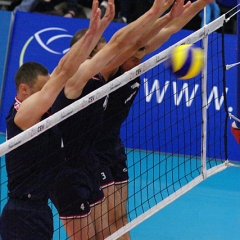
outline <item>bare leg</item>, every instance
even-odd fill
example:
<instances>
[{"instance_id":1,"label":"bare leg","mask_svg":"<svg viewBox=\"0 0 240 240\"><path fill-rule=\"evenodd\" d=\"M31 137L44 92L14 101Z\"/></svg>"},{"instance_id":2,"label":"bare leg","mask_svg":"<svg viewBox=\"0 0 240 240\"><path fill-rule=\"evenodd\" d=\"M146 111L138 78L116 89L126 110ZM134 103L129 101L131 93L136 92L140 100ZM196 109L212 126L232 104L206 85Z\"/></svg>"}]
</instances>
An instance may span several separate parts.
<instances>
[{"instance_id":1,"label":"bare leg","mask_svg":"<svg viewBox=\"0 0 240 240\"><path fill-rule=\"evenodd\" d=\"M71 240L89 240L89 239L93 240L97 239L95 237L95 233L93 225L90 214L88 217L75 219L63 220L62 221L63 224L68 235L70 239Z\"/></svg>"},{"instance_id":2,"label":"bare leg","mask_svg":"<svg viewBox=\"0 0 240 240\"><path fill-rule=\"evenodd\" d=\"M125 226L128 222L127 208L128 192L128 183L123 183L125 184L119 184L115 185L117 190L116 192L115 190L115 194L119 194L121 197L121 221ZM117 239L119 240L130 240L130 234L129 232L125 234L121 237Z\"/></svg>"},{"instance_id":3,"label":"bare leg","mask_svg":"<svg viewBox=\"0 0 240 240\"><path fill-rule=\"evenodd\" d=\"M120 196L115 196L114 191L115 193L115 188L114 184L103 189L104 193L105 197L106 195L106 200L108 208L108 213L109 223L111 234L115 232L118 228L117 227L117 219L119 219L120 214L117 218L118 211L117 210L118 205L119 207L120 201Z\"/></svg>"},{"instance_id":4,"label":"bare leg","mask_svg":"<svg viewBox=\"0 0 240 240\"><path fill-rule=\"evenodd\" d=\"M109 223L111 234L112 234L116 231L128 223L127 215L126 210L127 190L127 184L123 184L125 185L112 185L108 187L103 189L104 193L106 197L108 208L108 213ZM122 240L130 240L130 235L131 234L127 233L117 239ZM116 187L117 186L118 186L120 190L119 192ZM123 197L121 194L122 193L124 194L124 199L121 198Z\"/></svg>"},{"instance_id":5,"label":"bare leg","mask_svg":"<svg viewBox=\"0 0 240 240\"><path fill-rule=\"evenodd\" d=\"M110 236L109 224L108 219L108 215L107 202L105 201L100 204L98 204L92 207L92 210L91 215L94 222L95 229L96 235L96 240L102 240Z\"/></svg>"}]
</instances>

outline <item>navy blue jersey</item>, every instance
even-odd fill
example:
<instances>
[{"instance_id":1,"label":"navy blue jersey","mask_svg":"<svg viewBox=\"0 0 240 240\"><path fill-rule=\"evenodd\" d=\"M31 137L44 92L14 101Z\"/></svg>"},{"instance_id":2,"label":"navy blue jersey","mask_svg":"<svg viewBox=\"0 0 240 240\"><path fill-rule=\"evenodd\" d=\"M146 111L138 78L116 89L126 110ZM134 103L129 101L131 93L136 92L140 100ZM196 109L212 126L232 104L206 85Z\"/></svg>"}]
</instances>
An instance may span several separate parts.
<instances>
[{"instance_id":1,"label":"navy blue jersey","mask_svg":"<svg viewBox=\"0 0 240 240\"><path fill-rule=\"evenodd\" d=\"M64 147L66 151L66 156L68 164L75 166L83 166L95 164L99 162L93 152L93 147L96 137L99 133L102 121L103 115L107 97L106 99L105 97L101 99L81 110L77 113L69 117L63 121L59 123L59 129L60 127L62 138L63 136ZM85 86L81 95L76 99L67 99L64 93L64 90L61 92L53 105L53 111L56 112L60 110L74 102L90 93L105 84L105 81L101 75L97 75L96 77L90 79Z\"/></svg>"},{"instance_id":2,"label":"navy blue jersey","mask_svg":"<svg viewBox=\"0 0 240 240\"><path fill-rule=\"evenodd\" d=\"M8 184L9 196L21 199L29 198L37 200L49 199L49 189L50 183L52 183L64 160L63 151L61 147L61 142L60 133L57 127L53 127L29 141L6 154L6 165L8 177ZM15 115L21 102L16 99L14 105L12 106L6 119L7 131L7 139L11 138L22 132L22 131L14 122ZM47 112L42 118L43 119L49 116Z\"/></svg>"},{"instance_id":3,"label":"navy blue jersey","mask_svg":"<svg viewBox=\"0 0 240 240\"><path fill-rule=\"evenodd\" d=\"M104 117L105 133L109 132L111 134L115 133L115 134L119 135L121 126L127 117L134 100L139 90L140 84L140 77L137 77L137 78L128 83L115 91L109 94L108 105L107 109L104 113ZM122 75L123 73L120 67L118 71L109 81L110 81Z\"/></svg>"},{"instance_id":4,"label":"navy blue jersey","mask_svg":"<svg viewBox=\"0 0 240 240\"><path fill-rule=\"evenodd\" d=\"M121 126L127 117L134 100L139 90L140 84L140 77L137 78L128 83L115 91L109 94L108 105L104 113L102 132L102 134L99 138L97 142L97 146L98 150L102 151L106 151L109 149L114 148L115 144L119 137L120 133ZM120 67L118 71L109 81L111 81L116 78L123 74L123 73Z\"/></svg>"}]
</instances>

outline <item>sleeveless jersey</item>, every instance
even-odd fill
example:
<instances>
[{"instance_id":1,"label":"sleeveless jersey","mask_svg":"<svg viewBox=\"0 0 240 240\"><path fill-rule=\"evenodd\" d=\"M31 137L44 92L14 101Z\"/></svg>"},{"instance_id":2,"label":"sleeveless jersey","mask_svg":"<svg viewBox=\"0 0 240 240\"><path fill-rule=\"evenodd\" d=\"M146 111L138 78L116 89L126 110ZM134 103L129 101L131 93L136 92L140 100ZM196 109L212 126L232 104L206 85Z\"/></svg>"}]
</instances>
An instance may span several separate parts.
<instances>
[{"instance_id":1,"label":"sleeveless jersey","mask_svg":"<svg viewBox=\"0 0 240 240\"><path fill-rule=\"evenodd\" d=\"M108 105L104 113L103 124L103 130L102 128L103 133L101 137L101 141L98 141L98 145L106 145L106 148L112 144L114 145L114 140L119 136L122 123L124 122L128 115L131 107L136 96L139 90L140 84L140 77L137 78L126 84L115 91L109 94ZM111 81L116 78L123 74L123 73L120 67L118 71L109 81Z\"/></svg>"},{"instance_id":2,"label":"sleeveless jersey","mask_svg":"<svg viewBox=\"0 0 240 240\"><path fill-rule=\"evenodd\" d=\"M140 84L140 77L137 77L137 78L128 83L115 91L109 94L108 105L107 109L104 113L104 117L105 131L108 132L115 133L119 135L121 126L124 121L127 117L128 115L133 102L139 90ZM110 81L122 75L123 73L120 67L118 71L109 81Z\"/></svg>"},{"instance_id":3,"label":"sleeveless jersey","mask_svg":"<svg viewBox=\"0 0 240 240\"><path fill-rule=\"evenodd\" d=\"M50 184L52 183L64 161L63 151L61 147L61 140L60 133L57 127L55 126L29 141L6 154L6 166L8 177L8 184L9 196L21 199L30 198L34 200L44 200L49 198L49 194ZM11 108L6 119L7 131L7 139L10 139L23 131L14 123L14 118L21 103L16 97L15 102ZM42 118L42 120L48 117L50 113L46 113Z\"/></svg>"},{"instance_id":4,"label":"sleeveless jersey","mask_svg":"<svg viewBox=\"0 0 240 240\"><path fill-rule=\"evenodd\" d=\"M68 164L75 166L77 165L80 166L95 164L99 162L95 155L93 151L93 147L95 140L101 129L102 122L104 109L106 104L106 97L101 99L83 109L59 123L59 127L61 131L62 136ZM56 112L60 110L74 102L90 93L105 84L105 81L99 73L98 75L90 79L85 86L81 95L76 99L67 99L64 93L64 90L60 93L53 106L53 111Z\"/></svg>"},{"instance_id":5,"label":"sleeveless jersey","mask_svg":"<svg viewBox=\"0 0 240 240\"><path fill-rule=\"evenodd\" d=\"M108 105L104 113L101 135L98 136L95 146L96 150L96 154L99 158L102 165L106 165L110 166L114 163L112 162L120 160L125 162L126 158L124 151L124 147L120 138L120 132L121 126L127 117L134 100L139 90L140 84L140 77L137 78L126 84L115 91L109 94ZM109 81L111 81L116 78L123 74L123 73L120 67L118 71Z\"/></svg>"}]
</instances>

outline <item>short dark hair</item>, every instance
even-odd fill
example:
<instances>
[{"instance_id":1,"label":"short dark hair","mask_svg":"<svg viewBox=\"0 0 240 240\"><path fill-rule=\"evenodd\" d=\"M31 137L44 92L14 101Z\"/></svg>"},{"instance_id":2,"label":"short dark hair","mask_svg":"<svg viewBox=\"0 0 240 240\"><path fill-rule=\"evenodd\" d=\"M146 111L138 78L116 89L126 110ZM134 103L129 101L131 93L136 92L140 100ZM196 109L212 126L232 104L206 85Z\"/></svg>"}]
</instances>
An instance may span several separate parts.
<instances>
[{"instance_id":1,"label":"short dark hair","mask_svg":"<svg viewBox=\"0 0 240 240\"><path fill-rule=\"evenodd\" d=\"M79 40L84 36L88 29L89 28L86 28L79 30L75 33L70 42L70 47L71 47ZM90 54L91 58L94 55L95 51L94 51L97 47L99 43L106 43L106 39L102 36L101 36L97 44L94 48L92 52Z\"/></svg>"},{"instance_id":2,"label":"short dark hair","mask_svg":"<svg viewBox=\"0 0 240 240\"><path fill-rule=\"evenodd\" d=\"M47 68L40 64L35 62L26 62L28 63L24 63L18 70L15 76L15 82L17 90L19 86L19 85L23 83L27 84L28 86L33 87L35 84L39 75L46 76L50 73L49 72Z\"/></svg>"},{"instance_id":3,"label":"short dark hair","mask_svg":"<svg viewBox=\"0 0 240 240\"><path fill-rule=\"evenodd\" d=\"M79 30L75 33L70 42L70 47L71 47L80 39L84 36L88 29L89 28L86 28Z\"/></svg>"}]
</instances>

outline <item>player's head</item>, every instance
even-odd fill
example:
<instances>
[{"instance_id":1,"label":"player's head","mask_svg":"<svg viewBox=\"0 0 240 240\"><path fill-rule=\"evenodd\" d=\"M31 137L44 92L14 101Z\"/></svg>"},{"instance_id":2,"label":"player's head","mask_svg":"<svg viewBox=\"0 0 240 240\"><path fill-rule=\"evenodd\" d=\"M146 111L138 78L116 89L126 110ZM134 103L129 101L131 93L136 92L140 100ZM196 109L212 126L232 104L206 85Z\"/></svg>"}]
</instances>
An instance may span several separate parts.
<instances>
[{"instance_id":1,"label":"player's head","mask_svg":"<svg viewBox=\"0 0 240 240\"><path fill-rule=\"evenodd\" d=\"M106 44L106 39L103 37L102 36L99 40L99 41L95 47L92 51L90 55L90 57L92 57L103 48Z\"/></svg>"},{"instance_id":2,"label":"player's head","mask_svg":"<svg viewBox=\"0 0 240 240\"><path fill-rule=\"evenodd\" d=\"M121 68L123 71L124 72L128 71L133 68L140 64L142 60L145 55L145 47L140 48L132 57L131 57L124 62L121 66Z\"/></svg>"},{"instance_id":3,"label":"player's head","mask_svg":"<svg viewBox=\"0 0 240 240\"><path fill-rule=\"evenodd\" d=\"M25 99L34 93L40 91L44 85L49 79L50 75L48 71L45 67L38 63L34 62L27 62L22 65L18 70L15 76L15 82L18 95L20 95L21 99L19 100L23 100Z\"/></svg>"},{"instance_id":4,"label":"player's head","mask_svg":"<svg viewBox=\"0 0 240 240\"><path fill-rule=\"evenodd\" d=\"M94 56L101 48L102 50L102 47L106 45L106 39L102 36L101 36L97 44L90 54L89 56L90 58ZM83 28L85 29L82 29L76 32L75 34L72 38L70 42L70 46L71 48L73 44L74 44L80 39L84 36L88 29L87 28Z\"/></svg>"}]
</instances>

